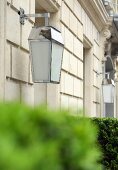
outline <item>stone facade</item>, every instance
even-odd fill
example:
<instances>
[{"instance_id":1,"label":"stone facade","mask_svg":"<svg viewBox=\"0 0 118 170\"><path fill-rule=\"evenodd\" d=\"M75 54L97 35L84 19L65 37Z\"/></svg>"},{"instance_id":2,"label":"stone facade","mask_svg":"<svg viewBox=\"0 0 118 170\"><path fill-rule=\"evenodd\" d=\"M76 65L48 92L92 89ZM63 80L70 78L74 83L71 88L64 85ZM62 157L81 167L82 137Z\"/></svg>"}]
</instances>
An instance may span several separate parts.
<instances>
[{"instance_id":1,"label":"stone facade","mask_svg":"<svg viewBox=\"0 0 118 170\"><path fill-rule=\"evenodd\" d=\"M1 16L0 21L1 25L0 44L0 48L2 49L0 53L1 67L2 70L0 71L1 77L0 87L1 87L0 93L0 97L2 100L6 100L10 101L12 100L23 101L28 103L34 105L34 89L31 76L31 70L29 56L29 51L28 42L27 40L32 27L34 23L32 19L28 20L24 26L20 25L18 11L20 7L24 8L27 14L28 13L35 13L35 2L31 0L24 0L26 1L20 0L5 1L1 0L0 3L1 11L0 9Z\"/></svg>"},{"instance_id":2,"label":"stone facade","mask_svg":"<svg viewBox=\"0 0 118 170\"><path fill-rule=\"evenodd\" d=\"M102 70L102 63L104 56L104 43L106 38L104 34L104 30L109 23L109 18L107 13L103 5L102 1L98 0L94 1L94 0L46 0L1 0L0 3L0 69L0 96L1 100L16 100L25 102L31 105L38 105L42 103L45 103L52 107L65 107L68 109L72 109L76 111L84 107L85 113L90 116L101 116L103 111L102 100L102 87L101 87L103 75L101 74ZM31 66L29 58L29 49L27 40L30 32L35 20L31 18L25 22L25 25L20 25L19 20L19 16L17 13L21 6L28 14L37 12L50 12L51 16L49 22L49 24L55 27L61 31L64 41L64 51L61 76L61 81L59 85L51 84L33 84L32 80L31 71ZM44 25L44 20L39 18L35 21L35 25Z\"/></svg>"}]
</instances>

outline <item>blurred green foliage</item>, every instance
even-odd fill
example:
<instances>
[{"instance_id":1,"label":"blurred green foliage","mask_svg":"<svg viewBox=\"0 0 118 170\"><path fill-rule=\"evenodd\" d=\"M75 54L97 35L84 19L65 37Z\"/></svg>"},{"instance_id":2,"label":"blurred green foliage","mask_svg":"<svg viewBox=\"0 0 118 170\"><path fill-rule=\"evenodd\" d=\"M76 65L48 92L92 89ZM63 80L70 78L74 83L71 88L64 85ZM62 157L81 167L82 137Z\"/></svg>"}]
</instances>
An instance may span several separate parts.
<instances>
[{"instance_id":1,"label":"blurred green foliage","mask_svg":"<svg viewBox=\"0 0 118 170\"><path fill-rule=\"evenodd\" d=\"M118 170L118 120L113 118L95 118L94 120L95 124L97 124L99 128L99 132L98 139L99 143L101 146L103 154L103 159L102 164L104 165L105 169L110 170Z\"/></svg>"},{"instance_id":2,"label":"blurred green foliage","mask_svg":"<svg viewBox=\"0 0 118 170\"><path fill-rule=\"evenodd\" d=\"M64 111L54 111L50 110L45 107L34 108L30 108L26 106L18 104L11 104L7 103L5 104L0 104L0 170L100 170L101 168L99 161L101 154L97 146L96 139L97 132L95 126L87 119L70 116L68 112Z\"/></svg>"}]
</instances>

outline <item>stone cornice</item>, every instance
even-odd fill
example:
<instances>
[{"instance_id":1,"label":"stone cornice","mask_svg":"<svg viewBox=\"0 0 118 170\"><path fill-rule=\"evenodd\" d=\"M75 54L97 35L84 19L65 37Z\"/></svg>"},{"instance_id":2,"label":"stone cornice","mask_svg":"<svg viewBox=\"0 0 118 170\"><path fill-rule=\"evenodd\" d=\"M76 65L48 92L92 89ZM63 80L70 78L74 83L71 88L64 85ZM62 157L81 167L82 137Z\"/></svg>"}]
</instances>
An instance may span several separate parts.
<instances>
[{"instance_id":1,"label":"stone cornice","mask_svg":"<svg viewBox=\"0 0 118 170\"><path fill-rule=\"evenodd\" d=\"M54 12L57 12L58 11L60 6L58 2L55 0L36 0L36 8L38 11L38 8L43 7L43 9L44 9L48 12L52 12L50 13Z\"/></svg>"},{"instance_id":2,"label":"stone cornice","mask_svg":"<svg viewBox=\"0 0 118 170\"><path fill-rule=\"evenodd\" d=\"M100 31L107 25L111 25L111 20L107 13L105 8L101 0L78 0L78 1L86 12L91 19L94 24L95 24L96 28Z\"/></svg>"}]
</instances>

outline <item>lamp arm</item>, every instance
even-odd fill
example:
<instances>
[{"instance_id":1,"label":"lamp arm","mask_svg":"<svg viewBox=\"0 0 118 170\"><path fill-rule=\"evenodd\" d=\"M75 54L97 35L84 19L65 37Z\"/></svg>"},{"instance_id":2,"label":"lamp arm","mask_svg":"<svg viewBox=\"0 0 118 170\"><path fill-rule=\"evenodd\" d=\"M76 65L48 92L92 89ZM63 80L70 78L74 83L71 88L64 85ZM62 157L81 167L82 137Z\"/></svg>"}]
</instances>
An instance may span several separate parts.
<instances>
[{"instance_id":1,"label":"lamp arm","mask_svg":"<svg viewBox=\"0 0 118 170\"><path fill-rule=\"evenodd\" d=\"M21 9L18 11L18 13L20 16L20 22L23 26L25 23L25 19L27 19L31 17L39 18L37 17L41 18L45 18L45 26L48 26L48 21L49 23L48 19L50 18L50 13L44 13L30 14L25 14L25 12L23 8L19 8Z\"/></svg>"}]
</instances>

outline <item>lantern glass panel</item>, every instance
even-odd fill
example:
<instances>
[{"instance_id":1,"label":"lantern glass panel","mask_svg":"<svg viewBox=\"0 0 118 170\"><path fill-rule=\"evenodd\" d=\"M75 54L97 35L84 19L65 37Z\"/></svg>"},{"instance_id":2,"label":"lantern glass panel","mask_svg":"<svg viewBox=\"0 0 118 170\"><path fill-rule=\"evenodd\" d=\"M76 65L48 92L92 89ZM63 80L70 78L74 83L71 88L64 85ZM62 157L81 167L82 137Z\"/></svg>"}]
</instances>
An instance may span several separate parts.
<instances>
[{"instance_id":1,"label":"lantern glass panel","mask_svg":"<svg viewBox=\"0 0 118 170\"><path fill-rule=\"evenodd\" d=\"M52 55L51 70L51 81L53 81L58 83L60 80L61 68L62 62L63 50L63 46L62 46L59 44L54 43L56 42L52 42Z\"/></svg>"},{"instance_id":2,"label":"lantern glass panel","mask_svg":"<svg viewBox=\"0 0 118 170\"><path fill-rule=\"evenodd\" d=\"M35 41L31 40L33 41L30 41L30 48L32 56L31 55L32 64L33 80L35 82L49 82L50 80L50 68L51 52L51 42L47 40L43 41L34 40Z\"/></svg>"},{"instance_id":3,"label":"lantern glass panel","mask_svg":"<svg viewBox=\"0 0 118 170\"><path fill-rule=\"evenodd\" d=\"M114 98L115 86L111 84L106 84L108 85L103 85L103 93L104 103L113 103L114 102Z\"/></svg>"}]
</instances>

